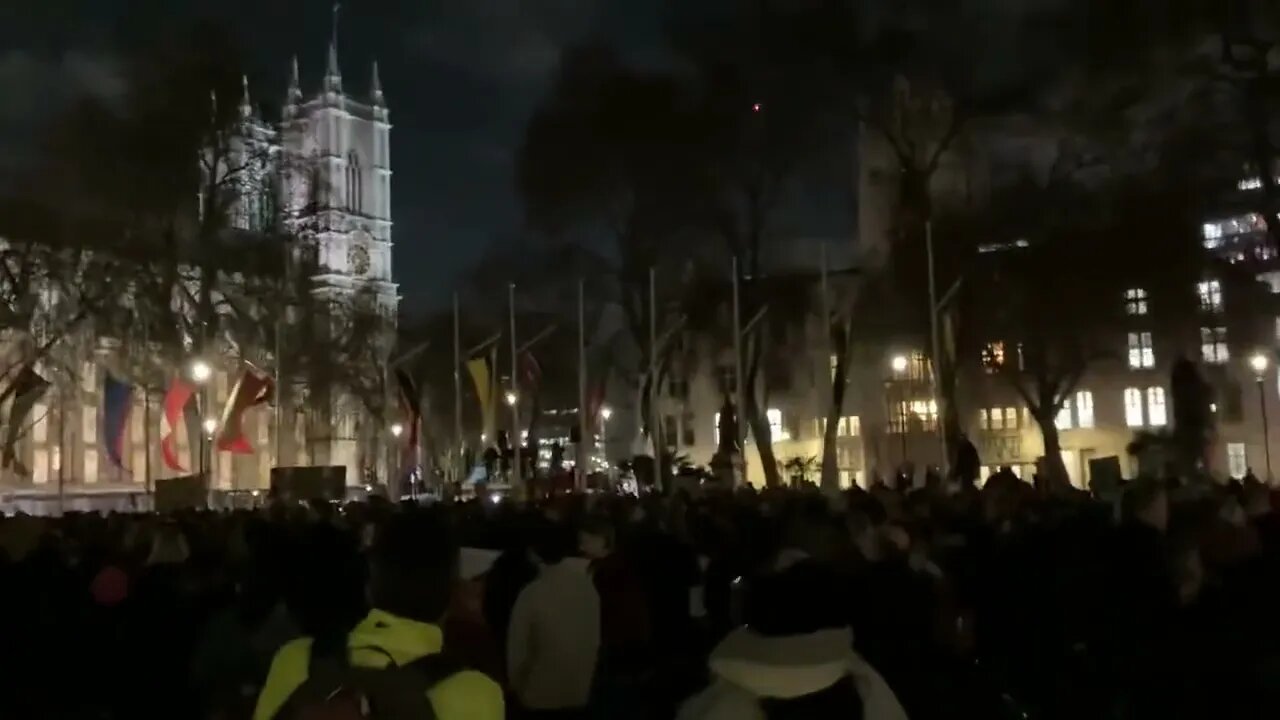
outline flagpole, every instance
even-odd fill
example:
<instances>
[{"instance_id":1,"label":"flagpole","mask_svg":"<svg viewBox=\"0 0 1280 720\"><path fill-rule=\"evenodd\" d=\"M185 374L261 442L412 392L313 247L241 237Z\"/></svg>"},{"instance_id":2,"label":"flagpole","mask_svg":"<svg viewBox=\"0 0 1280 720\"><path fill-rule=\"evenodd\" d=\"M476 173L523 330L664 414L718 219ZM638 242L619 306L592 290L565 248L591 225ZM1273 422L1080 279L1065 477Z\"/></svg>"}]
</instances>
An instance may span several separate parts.
<instances>
[{"instance_id":1,"label":"flagpole","mask_svg":"<svg viewBox=\"0 0 1280 720\"><path fill-rule=\"evenodd\" d=\"M65 514L65 495L64 468L66 463L65 450L66 424L66 405L64 392L65 388L60 388L58 393L59 407L59 433L58 444L59 452L58 481L58 499L59 517Z\"/></svg>"},{"instance_id":2,"label":"flagpole","mask_svg":"<svg viewBox=\"0 0 1280 720\"><path fill-rule=\"evenodd\" d=\"M274 431L274 466L282 466L282 440L284 389L282 382L283 344L282 336L290 308L289 289L285 289L283 312L277 315L275 333L275 363L274 392L275 396ZM289 249L288 242L282 238L283 260L282 273L285 287L290 289L289 280Z\"/></svg>"},{"instance_id":3,"label":"flagpole","mask_svg":"<svg viewBox=\"0 0 1280 720\"><path fill-rule=\"evenodd\" d=\"M657 328L656 273L655 268L650 266L648 279L649 283L649 386L648 390L649 414L649 436L653 454L655 475L653 479L656 485L659 481L661 461L661 453L659 448L658 429L657 388ZM662 485L658 484L658 489L662 489Z\"/></svg>"},{"instance_id":4,"label":"flagpole","mask_svg":"<svg viewBox=\"0 0 1280 720\"><path fill-rule=\"evenodd\" d=\"M743 439L745 400L745 388L743 362L741 308L739 273L739 264L736 255L732 260L732 312L735 379L735 441L743 465L742 480L745 481L746 475L745 467L746 457Z\"/></svg>"},{"instance_id":5,"label":"flagpole","mask_svg":"<svg viewBox=\"0 0 1280 720\"><path fill-rule=\"evenodd\" d=\"M451 482L458 482L465 471L463 453L465 445L463 438L462 417L461 367L460 324L460 312L458 295L455 291L453 295L453 349L454 359L453 368L454 412L454 432L451 455Z\"/></svg>"},{"instance_id":6,"label":"flagpole","mask_svg":"<svg viewBox=\"0 0 1280 720\"><path fill-rule=\"evenodd\" d=\"M152 494L150 433L151 429L149 393L149 363L151 359L151 352L147 322L143 319L142 334L142 345L143 359L142 366L143 414L144 436L143 440L144 448L144 492L148 501L148 510L153 509L154 505Z\"/></svg>"},{"instance_id":7,"label":"flagpole","mask_svg":"<svg viewBox=\"0 0 1280 720\"><path fill-rule=\"evenodd\" d=\"M577 291L578 329L578 400L579 442L576 449L576 488L580 491L585 489L587 485L588 442L587 393L587 369L585 307L585 282L579 278Z\"/></svg>"},{"instance_id":8,"label":"flagpole","mask_svg":"<svg viewBox=\"0 0 1280 720\"><path fill-rule=\"evenodd\" d=\"M509 443L513 447L512 481L513 491L520 492L522 470L521 463L521 448L519 403L517 375L517 348L515 306L515 283L509 283L508 288L509 310L510 358L511 366L511 389L514 402L510 403L512 418L512 433Z\"/></svg>"},{"instance_id":9,"label":"flagpole","mask_svg":"<svg viewBox=\"0 0 1280 720\"><path fill-rule=\"evenodd\" d=\"M833 357L836 352L843 352L843 348L836 349L832 340L832 322L829 293L827 246L825 240L820 246L820 329L823 346L829 349ZM828 456L826 423L831 421L833 414L828 408L821 425L823 440L820 471L820 487L825 491L830 490L829 485L838 485L838 468L827 468L826 460ZM835 378L836 367L831 365L831 401L834 406L837 395L842 398L835 390ZM834 416L839 418L843 413L843 407L836 406ZM836 455L832 451L831 458Z\"/></svg>"},{"instance_id":10,"label":"flagpole","mask_svg":"<svg viewBox=\"0 0 1280 720\"><path fill-rule=\"evenodd\" d=\"M939 464L944 474L948 471L949 459L945 423L947 415L939 381L941 360L936 289L935 263L931 221L927 221L925 226L926 240L930 329L933 360L931 366L935 400L938 412L937 425L942 456Z\"/></svg>"}]
</instances>

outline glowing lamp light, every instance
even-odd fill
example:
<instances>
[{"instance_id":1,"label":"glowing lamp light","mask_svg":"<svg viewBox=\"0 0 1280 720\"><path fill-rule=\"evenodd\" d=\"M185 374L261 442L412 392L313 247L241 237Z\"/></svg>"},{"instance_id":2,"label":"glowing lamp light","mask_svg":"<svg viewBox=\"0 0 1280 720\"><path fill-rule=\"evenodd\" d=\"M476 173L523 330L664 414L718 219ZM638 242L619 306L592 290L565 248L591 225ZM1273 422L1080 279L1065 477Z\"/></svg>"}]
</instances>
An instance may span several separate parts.
<instances>
[{"instance_id":1,"label":"glowing lamp light","mask_svg":"<svg viewBox=\"0 0 1280 720\"><path fill-rule=\"evenodd\" d=\"M212 418L208 418L203 421L203 428L206 434L212 436L218 427L218 424L216 420Z\"/></svg>"},{"instance_id":2,"label":"glowing lamp light","mask_svg":"<svg viewBox=\"0 0 1280 720\"><path fill-rule=\"evenodd\" d=\"M505 395L505 399L506 403L510 406L514 406L517 402L518 398L517 394L513 391L508 391Z\"/></svg>"},{"instance_id":3,"label":"glowing lamp light","mask_svg":"<svg viewBox=\"0 0 1280 720\"><path fill-rule=\"evenodd\" d=\"M611 417L613 412L610 406L605 406L600 410L602 419L607 422Z\"/></svg>"},{"instance_id":4,"label":"glowing lamp light","mask_svg":"<svg viewBox=\"0 0 1280 720\"><path fill-rule=\"evenodd\" d=\"M209 380L212 374L212 370L209 364L202 360L197 360L192 362L190 369L191 378L198 383L203 383Z\"/></svg>"},{"instance_id":5,"label":"glowing lamp light","mask_svg":"<svg viewBox=\"0 0 1280 720\"><path fill-rule=\"evenodd\" d=\"M1251 366L1255 372L1259 375L1263 374L1267 369L1269 362L1267 357L1261 353L1256 353L1249 360Z\"/></svg>"},{"instance_id":6,"label":"glowing lamp light","mask_svg":"<svg viewBox=\"0 0 1280 720\"><path fill-rule=\"evenodd\" d=\"M906 357L902 355L899 355L892 358L891 362L891 366L894 372L901 373L907 369L908 361Z\"/></svg>"},{"instance_id":7,"label":"glowing lamp light","mask_svg":"<svg viewBox=\"0 0 1280 720\"><path fill-rule=\"evenodd\" d=\"M394 423L390 429L391 433L394 437L398 438L402 435L403 431L403 425L399 423Z\"/></svg>"},{"instance_id":8,"label":"glowing lamp light","mask_svg":"<svg viewBox=\"0 0 1280 720\"><path fill-rule=\"evenodd\" d=\"M752 105L752 112L759 113L762 109L762 104L758 102Z\"/></svg>"}]
</instances>

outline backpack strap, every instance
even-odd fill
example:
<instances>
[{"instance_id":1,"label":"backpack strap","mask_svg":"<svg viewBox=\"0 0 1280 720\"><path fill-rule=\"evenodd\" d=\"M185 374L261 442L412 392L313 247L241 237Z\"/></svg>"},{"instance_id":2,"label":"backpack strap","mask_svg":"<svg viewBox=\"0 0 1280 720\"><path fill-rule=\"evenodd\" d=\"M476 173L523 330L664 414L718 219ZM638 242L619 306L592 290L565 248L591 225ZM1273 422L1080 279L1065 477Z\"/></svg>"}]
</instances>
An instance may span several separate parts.
<instances>
[{"instance_id":1,"label":"backpack strap","mask_svg":"<svg viewBox=\"0 0 1280 720\"><path fill-rule=\"evenodd\" d=\"M428 689L433 688L443 681L470 668L455 656L442 652L425 655L403 666L424 680Z\"/></svg>"},{"instance_id":2,"label":"backpack strap","mask_svg":"<svg viewBox=\"0 0 1280 720\"><path fill-rule=\"evenodd\" d=\"M350 664L350 650L348 646L346 633L339 635L321 635L313 638L308 660L308 677L344 671Z\"/></svg>"}]
</instances>

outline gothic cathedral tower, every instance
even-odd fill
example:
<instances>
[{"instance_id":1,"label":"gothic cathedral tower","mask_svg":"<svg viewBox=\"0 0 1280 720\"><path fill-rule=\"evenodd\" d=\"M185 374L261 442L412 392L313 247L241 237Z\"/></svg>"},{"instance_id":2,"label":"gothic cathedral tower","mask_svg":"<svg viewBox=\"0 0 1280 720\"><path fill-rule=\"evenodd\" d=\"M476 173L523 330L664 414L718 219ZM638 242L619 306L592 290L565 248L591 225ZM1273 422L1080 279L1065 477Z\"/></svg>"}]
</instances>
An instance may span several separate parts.
<instances>
[{"instance_id":1,"label":"gothic cathedral tower","mask_svg":"<svg viewBox=\"0 0 1280 720\"><path fill-rule=\"evenodd\" d=\"M388 320L385 342L379 349L377 361L357 370L367 378L385 376L399 298L392 276L389 117L375 61L367 94L362 100L345 91L335 37L328 48L326 69L319 92L308 99L303 93L295 57L279 132L280 152L286 163L285 205L301 227L306 227L314 257L313 297L337 305L356 301L377 303L378 314ZM369 411L369 399L353 397L349 392L316 391L309 394L309 412L295 415L299 431L294 436L299 464L347 466L347 485L363 484L369 470L386 479L390 469L384 428Z\"/></svg>"},{"instance_id":2,"label":"gothic cathedral tower","mask_svg":"<svg viewBox=\"0 0 1280 720\"><path fill-rule=\"evenodd\" d=\"M395 313L398 292L391 280L391 229L389 133L391 127L375 61L367 101L359 100L344 92L336 45L329 45L327 67L320 92L309 100L303 97L295 58L282 121L280 137L283 154L299 168L307 168L307 177L298 177L289 190L292 207L310 216L315 229L320 273L316 280L325 293L337 297L361 287L372 289L383 309Z\"/></svg>"}]
</instances>

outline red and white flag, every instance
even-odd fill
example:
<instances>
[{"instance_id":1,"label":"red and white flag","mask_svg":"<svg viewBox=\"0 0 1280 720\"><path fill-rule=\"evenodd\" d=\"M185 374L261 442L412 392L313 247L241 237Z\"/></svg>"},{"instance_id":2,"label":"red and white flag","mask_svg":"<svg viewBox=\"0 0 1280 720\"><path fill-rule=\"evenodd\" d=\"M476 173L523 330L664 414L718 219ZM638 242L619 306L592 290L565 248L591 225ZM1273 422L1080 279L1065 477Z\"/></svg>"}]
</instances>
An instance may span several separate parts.
<instances>
[{"instance_id":1,"label":"red and white flag","mask_svg":"<svg viewBox=\"0 0 1280 720\"><path fill-rule=\"evenodd\" d=\"M161 442L162 456L166 466L172 470L185 473L186 469L180 465L176 446L177 440L177 429L183 416L183 412L186 405L195 391L194 387L180 379L175 379L171 384L164 399L161 421Z\"/></svg>"},{"instance_id":2,"label":"red and white flag","mask_svg":"<svg viewBox=\"0 0 1280 720\"><path fill-rule=\"evenodd\" d=\"M250 408L269 401L272 395L273 383L269 377L261 376L250 370L246 370L235 385L224 409L217 441L217 449L235 454L252 454L254 450L243 430L243 415Z\"/></svg>"}]
</instances>

